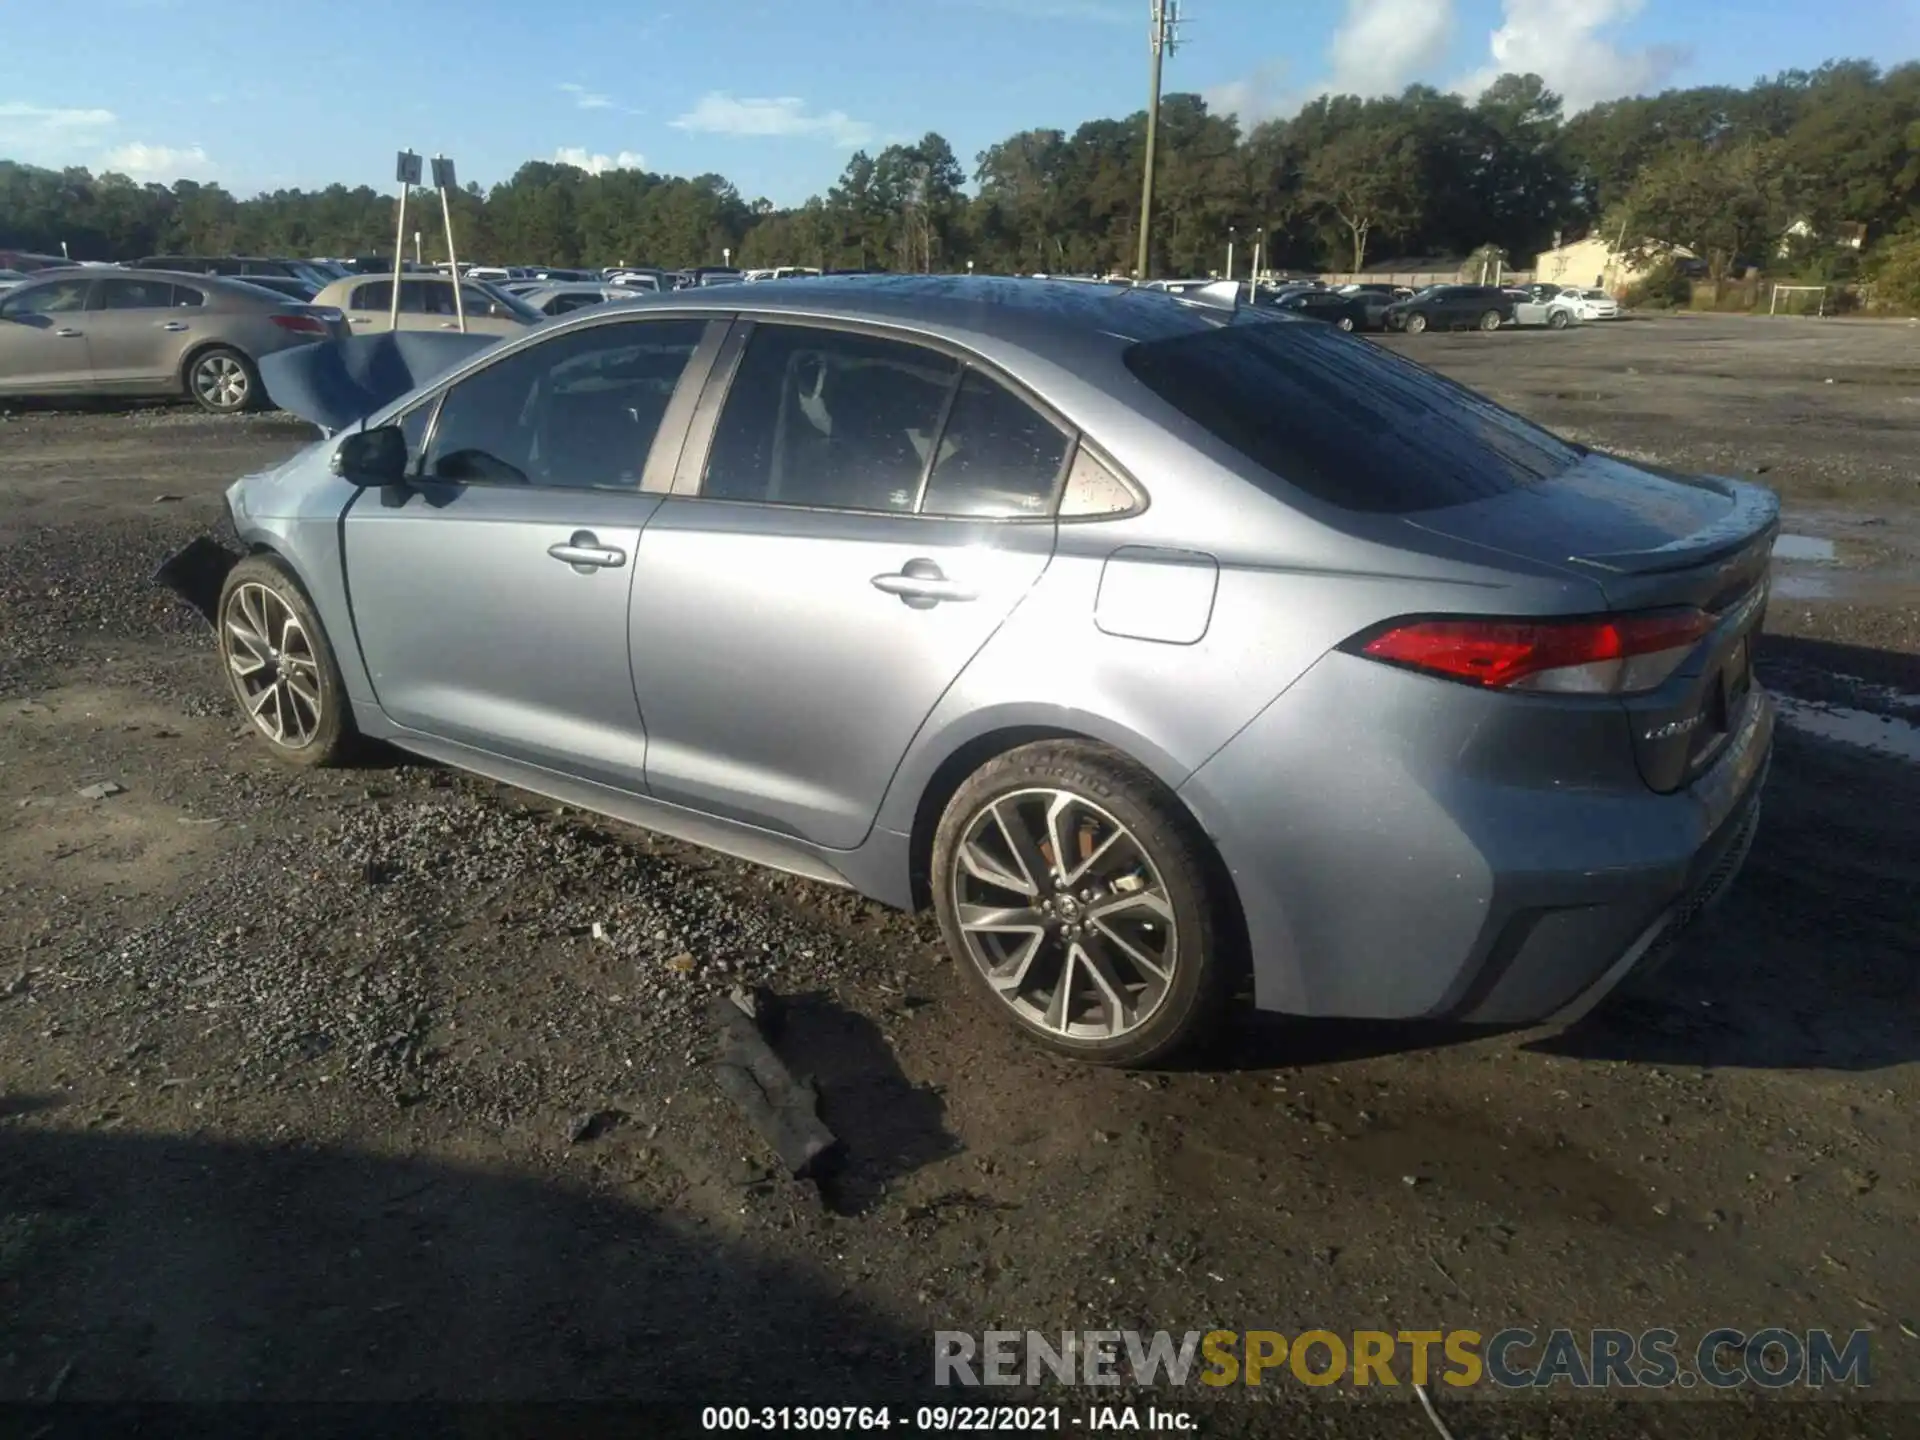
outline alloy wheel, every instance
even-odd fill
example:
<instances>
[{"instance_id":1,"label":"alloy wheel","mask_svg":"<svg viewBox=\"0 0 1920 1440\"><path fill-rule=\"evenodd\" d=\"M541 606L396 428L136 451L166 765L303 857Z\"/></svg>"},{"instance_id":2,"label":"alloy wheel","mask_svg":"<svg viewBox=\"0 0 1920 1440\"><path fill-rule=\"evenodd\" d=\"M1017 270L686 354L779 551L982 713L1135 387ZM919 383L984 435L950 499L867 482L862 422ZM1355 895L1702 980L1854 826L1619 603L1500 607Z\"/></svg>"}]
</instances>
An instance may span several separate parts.
<instances>
[{"instance_id":1,"label":"alloy wheel","mask_svg":"<svg viewBox=\"0 0 1920 1440\"><path fill-rule=\"evenodd\" d=\"M1110 1041L1131 1034L1150 1018L1166 998L1178 961L1176 920L1160 870L1139 839L1105 809L1065 789L1031 788L997 796L970 819L956 848L951 879L956 918L970 956L996 994L1026 1022L1060 1039Z\"/></svg>"},{"instance_id":2,"label":"alloy wheel","mask_svg":"<svg viewBox=\"0 0 1920 1440\"><path fill-rule=\"evenodd\" d=\"M213 354L204 357L195 364L193 372L193 385L197 397L210 408L222 410L238 410L246 404L250 388L250 383L244 366L233 355Z\"/></svg>"},{"instance_id":3,"label":"alloy wheel","mask_svg":"<svg viewBox=\"0 0 1920 1440\"><path fill-rule=\"evenodd\" d=\"M313 741L322 721L320 668L311 641L298 616L284 598L264 584L248 583L235 588L224 609L223 624L228 667L243 704L256 727L272 742L287 749L299 749Z\"/></svg>"}]
</instances>

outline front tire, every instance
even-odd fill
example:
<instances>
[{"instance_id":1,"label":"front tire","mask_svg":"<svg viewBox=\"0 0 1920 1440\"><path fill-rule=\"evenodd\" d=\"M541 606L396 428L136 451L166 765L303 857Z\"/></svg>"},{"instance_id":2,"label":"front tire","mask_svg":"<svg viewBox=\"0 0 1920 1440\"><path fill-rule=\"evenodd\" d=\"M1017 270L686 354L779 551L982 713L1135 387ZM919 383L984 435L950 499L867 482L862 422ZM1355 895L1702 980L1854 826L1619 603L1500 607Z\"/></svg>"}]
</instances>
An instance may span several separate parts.
<instances>
[{"instance_id":1,"label":"front tire","mask_svg":"<svg viewBox=\"0 0 1920 1440\"><path fill-rule=\"evenodd\" d=\"M228 346L212 346L192 356L185 369L186 392L202 409L214 414L237 414L257 408L262 402L263 391L257 369L248 356Z\"/></svg>"},{"instance_id":2,"label":"front tire","mask_svg":"<svg viewBox=\"0 0 1920 1440\"><path fill-rule=\"evenodd\" d=\"M1499 329L1502 323L1501 314L1497 311L1489 310L1479 318L1478 327L1482 332L1490 332Z\"/></svg>"},{"instance_id":3,"label":"front tire","mask_svg":"<svg viewBox=\"0 0 1920 1440\"><path fill-rule=\"evenodd\" d=\"M1344 332L1351 333L1355 328L1355 320L1350 316L1341 316L1336 323L1338 329Z\"/></svg>"},{"instance_id":4,"label":"front tire","mask_svg":"<svg viewBox=\"0 0 1920 1440\"><path fill-rule=\"evenodd\" d=\"M1417 335L1424 332L1428 327L1427 317L1422 314L1417 313L1407 316L1405 323L1405 333Z\"/></svg>"},{"instance_id":5,"label":"front tire","mask_svg":"<svg viewBox=\"0 0 1920 1440\"><path fill-rule=\"evenodd\" d=\"M1099 1064L1141 1066L1163 1062L1207 1036L1219 1019L1228 989L1206 842L1178 803L1150 773L1105 746L1048 740L1018 748L983 765L952 797L937 828L932 857L934 901L948 947L991 1009L1054 1052Z\"/></svg>"},{"instance_id":6,"label":"front tire","mask_svg":"<svg viewBox=\"0 0 1920 1440\"><path fill-rule=\"evenodd\" d=\"M300 766L321 767L343 758L355 738L343 683L321 622L297 580L283 564L269 556L251 556L234 565L223 586L218 609L217 638L222 667L242 712L278 757Z\"/></svg>"}]
</instances>

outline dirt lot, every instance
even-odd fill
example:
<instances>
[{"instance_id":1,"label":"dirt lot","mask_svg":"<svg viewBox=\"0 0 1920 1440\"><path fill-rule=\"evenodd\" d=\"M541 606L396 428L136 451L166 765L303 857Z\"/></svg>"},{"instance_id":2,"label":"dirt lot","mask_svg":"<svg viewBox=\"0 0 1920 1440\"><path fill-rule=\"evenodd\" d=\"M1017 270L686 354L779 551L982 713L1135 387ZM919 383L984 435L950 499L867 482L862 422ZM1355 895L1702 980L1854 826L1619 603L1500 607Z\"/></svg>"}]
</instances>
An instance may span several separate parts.
<instances>
[{"instance_id":1,"label":"dirt lot","mask_svg":"<svg viewBox=\"0 0 1920 1440\"><path fill-rule=\"evenodd\" d=\"M1392 343L1576 438L1675 466L1761 476L1783 493L1792 534L1760 664L1786 711L1761 837L1718 925L1659 978L1569 1034L1478 1035L1247 1020L1204 1067L1150 1076L1059 1065L982 1018L929 924L389 755L348 771L301 775L271 762L236 720L196 621L144 583L156 560L218 519L224 485L302 444L305 429L272 417L223 422L184 411L12 411L0 427L0 1400L648 1398L707 1403L884 1398L926 1384L935 1329L1625 1327L1872 1330L1875 1396L1920 1400L1920 1001L1916 979L1920 861L1920 329L1887 325L1672 318L1566 332L1397 338ZM796 995L782 1048L817 1079L848 1164L822 1189L787 1182L709 1083L703 999L745 978ZM1439 1396L1454 1435L1756 1433L1768 1417L1715 1405L1567 1401L1555 1415ZM1273 1406L1317 1409L1295 1433L1433 1433L1403 1384L1386 1407L1290 1383L1211 1414L1218 1430L1280 1435ZM1803 1404L1778 1433L1891 1433L1920 1411Z\"/></svg>"}]
</instances>

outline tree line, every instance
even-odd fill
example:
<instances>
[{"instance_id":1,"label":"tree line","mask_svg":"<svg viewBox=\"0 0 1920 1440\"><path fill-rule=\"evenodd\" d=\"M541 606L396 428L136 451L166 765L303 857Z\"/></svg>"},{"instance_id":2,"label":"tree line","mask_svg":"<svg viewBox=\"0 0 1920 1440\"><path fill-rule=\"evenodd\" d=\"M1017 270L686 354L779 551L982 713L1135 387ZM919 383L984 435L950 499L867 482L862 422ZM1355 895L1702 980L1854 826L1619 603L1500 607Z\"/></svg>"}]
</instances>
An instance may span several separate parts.
<instances>
[{"instance_id":1,"label":"tree line","mask_svg":"<svg viewBox=\"0 0 1920 1440\"><path fill-rule=\"evenodd\" d=\"M1159 275L1218 272L1230 234L1245 252L1258 240L1275 267L1350 270L1393 257L1459 257L1491 246L1520 266L1559 239L1591 233L1688 245L1720 276L1775 259L1784 235L1801 232L1812 263L1842 270L1856 262L1826 242L1854 225L1889 254L1920 226L1920 66L1838 61L1737 87L1699 87L1601 104L1571 117L1537 75L1504 75L1473 100L1418 84L1393 97L1323 96L1290 117L1243 127L1193 94L1163 100L1151 265ZM451 197L463 258L495 263L698 265L731 255L736 264L998 272L1129 273L1136 250L1145 111L1127 117L1017 133L978 154L971 177L942 135L854 155L828 192L790 209L746 198L721 175L683 177L532 161L489 190L473 184ZM168 251L305 255L391 254L395 196L366 186L276 191L241 200L218 186L183 180L170 185L0 161L0 246L115 260ZM422 212L429 259L442 251L436 204Z\"/></svg>"}]
</instances>

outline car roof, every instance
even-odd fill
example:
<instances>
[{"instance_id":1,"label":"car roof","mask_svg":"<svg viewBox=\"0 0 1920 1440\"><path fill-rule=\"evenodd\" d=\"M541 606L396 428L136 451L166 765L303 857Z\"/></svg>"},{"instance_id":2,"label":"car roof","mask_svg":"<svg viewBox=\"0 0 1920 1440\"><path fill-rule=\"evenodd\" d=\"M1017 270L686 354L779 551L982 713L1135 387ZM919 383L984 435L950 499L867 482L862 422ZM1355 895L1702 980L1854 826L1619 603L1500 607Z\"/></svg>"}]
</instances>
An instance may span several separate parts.
<instances>
[{"instance_id":1,"label":"car roof","mask_svg":"<svg viewBox=\"0 0 1920 1440\"><path fill-rule=\"evenodd\" d=\"M1140 341L1168 338L1213 328L1228 317L1224 309L1188 303L1163 291L1006 277L864 275L793 278L775 286L730 286L675 291L636 299L632 309L661 308L729 313L742 312L871 323L942 335L959 343L987 350L1007 345L1065 362L1090 348L1106 350Z\"/></svg>"},{"instance_id":2,"label":"car roof","mask_svg":"<svg viewBox=\"0 0 1920 1440\"><path fill-rule=\"evenodd\" d=\"M194 272L126 267L76 267L33 272L28 283L62 280L117 280L128 279L152 281L203 288L215 293L260 299L260 287L253 286L248 277L208 275ZM293 279L298 277L260 277L272 279Z\"/></svg>"}]
</instances>

